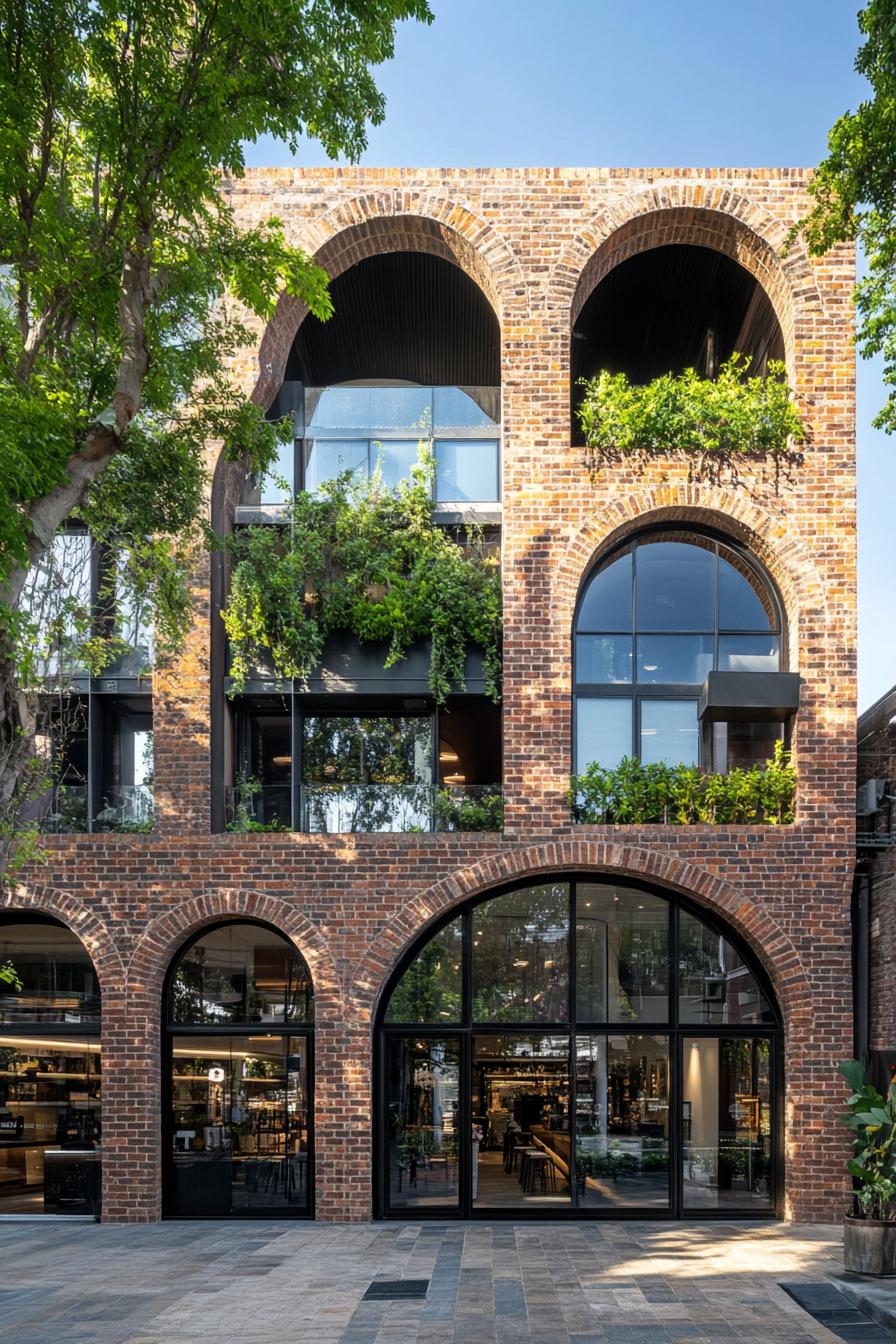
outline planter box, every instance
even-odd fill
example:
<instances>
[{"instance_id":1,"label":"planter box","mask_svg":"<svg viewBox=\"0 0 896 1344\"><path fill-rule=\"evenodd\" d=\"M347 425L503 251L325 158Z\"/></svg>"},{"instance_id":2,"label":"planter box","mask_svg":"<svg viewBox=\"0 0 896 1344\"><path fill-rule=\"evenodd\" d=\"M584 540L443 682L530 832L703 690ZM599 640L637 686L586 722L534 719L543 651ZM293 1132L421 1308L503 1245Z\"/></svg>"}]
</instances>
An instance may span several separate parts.
<instances>
[{"instance_id":1,"label":"planter box","mask_svg":"<svg viewBox=\"0 0 896 1344\"><path fill-rule=\"evenodd\" d=\"M896 1277L896 1223L847 1216L844 1225L844 1265L848 1272L867 1275Z\"/></svg>"},{"instance_id":2,"label":"planter box","mask_svg":"<svg viewBox=\"0 0 896 1344\"><path fill-rule=\"evenodd\" d=\"M349 633L338 633L327 639L319 668L308 679L295 681L295 690L302 693L425 696L430 695L429 674L431 644L429 640L420 641L409 648L404 658L388 669L384 665L389 645L382 643L362 643ZM485 690L482 653L478 648L470 648L465 659L466 693L482 695ZM274 683L272 669L259 667L247 685L247 692L276 688L285 691L289 683Z\"/></svg>"}]
</instances>

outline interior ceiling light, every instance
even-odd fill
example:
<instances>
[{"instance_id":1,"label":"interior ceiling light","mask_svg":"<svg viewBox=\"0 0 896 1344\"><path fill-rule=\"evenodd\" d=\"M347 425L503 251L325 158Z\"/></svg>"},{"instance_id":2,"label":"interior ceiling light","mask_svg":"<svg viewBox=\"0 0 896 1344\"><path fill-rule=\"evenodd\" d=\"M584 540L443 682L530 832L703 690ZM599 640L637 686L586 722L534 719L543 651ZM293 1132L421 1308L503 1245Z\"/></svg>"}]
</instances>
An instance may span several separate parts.
<instances>
[{"instance_id":1,"label":"interior ceiling light","mask_svg":"<svg viewBox=\"0 0 896 1344\"><path fill-rule=\"evenodd\" d=\"M455 773L443 775L443 783L456 784L467 782L465 774Z\"/></svg>"},{"instance_id":2,"label":"interior ceiling light","mask_svg":"<svg viewBox=\"0 0 896 1344\"><path fill-rule=\"evenodd\" d=\"M292 759L290 755L279 755L272 757L272 764L276 766L288 766L292 764Z\"/></svg>"},{"instance_id":3,"label":"interior ceiling light","mask_svg":"<svg viewBox=\"0 0 896 1344\"><path fill-rule=\"evenodd\" d=\"M658 669L658 665L654 664L644 664L642 669L648 672L654 672Z\"/></svg>"},{"instance_id":4,"label":"interior ceiling light","mask_svg":"<svg viewBox=\"0 0 896 1344\"><path fill-rule=\"evenodd\" d=\"M440 762L452 763L460 761L457 753L450 749L446 749L444 750L440 750L439 757Z\"/></svg>"}]
</instances>

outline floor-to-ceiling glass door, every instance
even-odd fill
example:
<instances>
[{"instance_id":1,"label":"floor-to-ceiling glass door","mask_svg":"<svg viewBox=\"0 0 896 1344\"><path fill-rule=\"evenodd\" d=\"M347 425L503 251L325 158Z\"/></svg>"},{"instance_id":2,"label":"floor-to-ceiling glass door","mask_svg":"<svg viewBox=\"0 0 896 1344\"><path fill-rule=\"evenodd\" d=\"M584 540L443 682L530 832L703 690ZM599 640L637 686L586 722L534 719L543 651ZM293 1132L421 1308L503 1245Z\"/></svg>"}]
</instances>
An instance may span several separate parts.
<instances>
[{"instance_id":1,"label":"floor-to-ceiling glass door","mask_svg":"<svg viewBox=\"0 0 896 1344\"><path fill-rule=\"evenodd\" d=\"M378 1087L378 1210L385 1216L605 1216L772 1215L780 1200L779 1104L781 1091L779 1018L761 971L729 936L684 902L632 884L579 880L528 885L473 903L417 946L399 969L381 1015Z\"/></svg>"},{"instance_id":2,"label":"floor-to-ceiling glass door","mask_svg":"<svg viewBox=\"0 0 896 1344\"><path fill-rule=\"evenodd\" d=\"M258 924L228 924L204 933L183 951L173 971L167 995L165 1145L165 1212L174 1217L310 1216L313 1210L313 1052L311 984L306 964L282 936Z\"/></svg>"}]
</instances>

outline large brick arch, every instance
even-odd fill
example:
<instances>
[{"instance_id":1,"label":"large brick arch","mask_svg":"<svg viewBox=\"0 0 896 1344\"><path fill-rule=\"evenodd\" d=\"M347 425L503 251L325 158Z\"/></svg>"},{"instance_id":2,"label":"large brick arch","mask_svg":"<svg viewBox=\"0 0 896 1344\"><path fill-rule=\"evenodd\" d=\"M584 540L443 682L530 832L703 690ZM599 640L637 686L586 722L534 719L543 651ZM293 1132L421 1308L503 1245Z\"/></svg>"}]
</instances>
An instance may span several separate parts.
<instances>
[{"instance_id":1,"label":"large brick arch","mask_svg":"<svg viewBox=\"0 0 896 1344\"><path fill-rule=\"evenodd\" d=\"M223 922L261 921L273 927L295 946L307 963L316 997L341 998L341 989L329 948L322 934L295 905L263 892L219 890L204 896L191 899L168 909L149 924L139 939L127 968L127 988L129 997L140 997L160 1003L166 974L174 958L189 938L205 927Z\"/></svg>"},{"instance_id":2,"label":"large brick arch","mask_svg":"<svg viewBox=\"0 0 896 1344\"><path fill-rule=\"evenodd\" d=\"M824 588L814 560L788 523L784 511L778 517L755 502L748 493L694 482L680 482L649 486L629 494L621 494L594 512L569 542L554 571L552 613L560 640L571 637L573 615L579 592L601 554L644 528L658 523L678 527L713 528L745 546L770 574L780 593L788 625L791 662L797 668L800 650L800 628L821 620L825 605Z\"/></svg>"},{"instance_id":3,"label":"large brick arch","mask_svg":"<svg viewBox=\"0 0 896 1344\"><path fill-rule=\"evenodd\" d=\"M787 250L788 224L755 201L720 184L712 186L698 182L660 183L644 191L628 193L602 207L566 245L555 267L548 286L549 306L568 309L573 324L591 293L610 270L631 256L655 246L686 243L714 248L738 262L758 280L770 299L782 330L789 362L793 354L797 327L820 320L824 312L804 245L798 240Z\"/></svg>"},{"instance_id":4,"label":"large brick arch","mask_svg":"<svg viewBox=\"0 0 896 1344\"><path fill-rule=\"evenodd\" d=\"M305 227L295 241L334 278L367 257L400 251L424 252L458 265L485 294L501 323L509 307L521 307L528 312L527 289L519 259L494 226L463 205L439 194L396 189L368 194L351 199L323 213ZM268 407L281 384L289 351L308 310L298 299L283 294L260 342L258 379L251 397L257 404Z\"/></svg>"},{"instance_id":5,"label":"large brick arch","mask_svg":"<svg viewBox=\"0 0 896 1344\"><path fill-rule=\"evenodd\" d=\"M476 896L510 882L537 878L543 874L603 874L645 880L687 897L722 919L742 938L765 969L775 991L787 1028L801 1036L811 1026L813 995L811 983L794 944L767 911L728 882L705 869L670 854L624 843L572 838L509 850L450 875L407 903L374 940L355 969L353 980L357 1015L372 1023L379 999L400 956L444 912Z\"/></svg>"},{"instance_id":6,"label":"large brick arch","mask_svg":"<svg viewBox=\"0 0 896 1344\"><path fill-rule=\"evenodd\" d=\"M76 935L91 958L99 980L101 995L108 996L110 992L119 990L124 976L123 961L111 930L95 911L70 893L46 885L20 884L0 894L0 913L15 915L43 914L54 918Z\"/></svg>"}]
</instances>

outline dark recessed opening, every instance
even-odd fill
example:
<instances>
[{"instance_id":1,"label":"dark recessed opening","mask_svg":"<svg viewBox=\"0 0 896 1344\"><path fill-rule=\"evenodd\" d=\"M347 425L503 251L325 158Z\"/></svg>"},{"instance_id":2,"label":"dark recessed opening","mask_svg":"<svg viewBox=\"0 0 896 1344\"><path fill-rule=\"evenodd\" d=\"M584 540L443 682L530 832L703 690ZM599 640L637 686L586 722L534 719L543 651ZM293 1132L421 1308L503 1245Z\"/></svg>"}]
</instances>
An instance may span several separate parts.
<instances>
[{"instance_id":1,"label":"dark recessed opening","mask_svg":"<svg viewBox=\"0 0 896 1344\"><path fill-rule=\"evenodd\" d=\"M763 374L770 359L784 359L783 335L771 302L760 284L744 267L715 249L679 244L651 249L623 261L606 275L587 300L575 324L571 344L571 366L574 443L582 441L575 410L581 400L580 379L593 377L602 370L625 373L635 384L644 384L661 375L693 367L706 376L714 376L719 366L735 351L752 356L751 372Z\"/></svg>"},{"instance_id":2,"label":"dark recessed opening","mask_svg":"<svg viewBox=\"0 0 896 1344\"><path fill-rule=\"evenodd\" d=\"M289 360L286 377L313 386L326 386L353 380L390 379L445 386L497 386L500 382L500 331L496 315L479 287L454 263L416 251L379 255L360 262L333 280L331 287L334 315L324 323L309 314L298 332Z\"/></svg>"}]
</instances>

